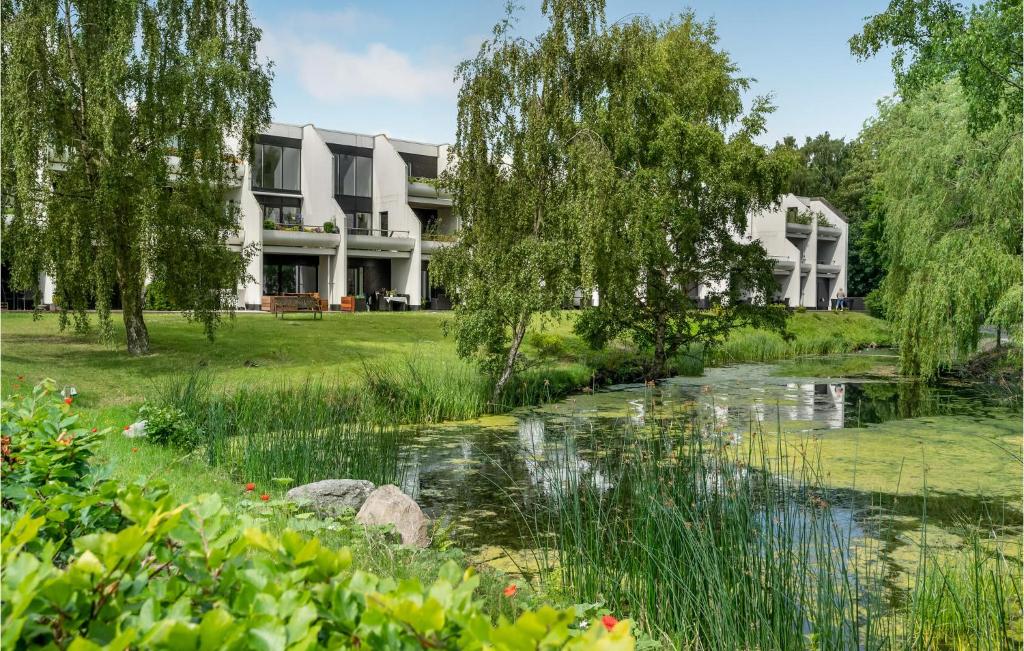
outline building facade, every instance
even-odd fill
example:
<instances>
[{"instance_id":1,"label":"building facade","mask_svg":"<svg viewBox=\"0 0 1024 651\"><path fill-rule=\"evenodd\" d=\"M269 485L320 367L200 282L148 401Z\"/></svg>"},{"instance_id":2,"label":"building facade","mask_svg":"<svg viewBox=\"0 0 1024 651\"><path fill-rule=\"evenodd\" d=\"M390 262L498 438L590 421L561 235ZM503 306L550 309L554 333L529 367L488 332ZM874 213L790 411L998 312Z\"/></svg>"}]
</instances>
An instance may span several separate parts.
<instances>
[{"instance_id":1,"label":"building facade","mask_svg":"<svg viewBox=\"0 0 1024 651\"><path fill-rule=\"evenodd\" d=\"M448 307L447 296L430 280L430 256L451 242L459 225L451 210L451 200L432 185L447 163L448 146L322 129L311 125L300 126L274 123L256 138L249 161L242 166L240 183L227 199L238 204L241 229L228 245L239 248L255 243L260 251L249 261L249 282L238 289L238 307L255 311L266 305L265 296L316 292L333 309L340 309L343 297L355 297L361 307L386 309L392 305L410 309Z\"/></svg>"},{"instance_id":2,"label":"building facade","mask_svg":"<svg viewBox=\"0 0 1024 651\"><path fill-rule=\"evenodd\" d=\"M453 242L460 225L449 198L432 184L448 163L448 146L323 129L315 126L273 123L256 138L249 160L237 169L237 181L227 198L239 208L239 232L227 242L235 250L256 244L248 269L249 280L237 292L237 308L248 310L268 309L271 296L315 292L329 309L339 310L344 302L358 309L447 309L451 304L448 295L431 278L430 257ZM759 240L773 260L777 290L771 300L796 308L831 309L840 290L847 290L848 225L845 216L824 199L784 195L775 207L751 216L746 232L735 236L742 241ZM53 279L40 276L42 303L53 304ZM587 302L580 290L572 304L598 303L596 291ZM696 298L704 299L712 288L700 287Z\"/></svg>"},{"instance_id":3,"label":"building facade","mask_svg":"<svg viewBox=\"0 0 1024 651\"><path fill-rule=\"evenodd\" d=\"M788 194L781 197L778 204L771 208L751 216L745 233L737 235L737 239L748 242L758 239L773 260L776 291L771 300L794 308L801 307L824 310L833 308L838 294L842 290L847 296L849 226L846 217L825 199L818 197L809 198ZM707 288L700 288L701 298L707 293Z\"/></svg>"}]
</instances>

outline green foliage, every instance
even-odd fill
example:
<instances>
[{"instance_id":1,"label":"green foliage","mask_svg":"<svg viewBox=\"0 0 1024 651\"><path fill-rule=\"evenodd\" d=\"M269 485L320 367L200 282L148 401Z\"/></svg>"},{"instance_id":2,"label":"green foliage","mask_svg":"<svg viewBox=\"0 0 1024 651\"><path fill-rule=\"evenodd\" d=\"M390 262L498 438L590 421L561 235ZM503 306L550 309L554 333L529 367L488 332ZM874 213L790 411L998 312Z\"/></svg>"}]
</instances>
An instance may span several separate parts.
<instances>
[{"instance_id":1,"label":"green foliage","mask_svg":"<svg viewBox=\"0 0 1024 651\"><path fill-rule=\"evenodd\" d=\"M719 50L714 26L702 24L689 13L659 24L639 16L610 26L596 43L601 91L572 152L574 157L573 178L581 228L583 285L599 289L600 306L582 312L579 333L597 347L624 333L653 355L652 374L663 375L668 360L690 344L715 345L733 328L747 323L778 329L785 323L785 313L766 304L775 287L771 263L760 243L738 242L731 234L746 231L748 215L774 203L789 172L790 158L754 143L773 107L763 98L756 98L748 112L743 111L742 93L749 87L725 52ZM700 286L713 289L706 296L716 309L697 310L695 294Z\"/></svg>"},{"instance_id":2,"label":"green foliage","mask_svg":"<svg viewBox=\"0 0 1024 651\"><path fill-rule=\"evenodd\" d=\"M766 441L762 431L745 432L751 443L730 444L730 433L686 415L637 428L623 423L615 441L607 433L575 432L572 444L591 451L589 472L567 472L561 466L548 469L565 481L547 505L551 521L552 562L568 593L580 601L603 600L613 611L626 613L677 649L884 649L957 648L999 649L1019 646L1022 602L1020 559L998 548L967 550L955 560L922 543L921 561L904 579L895 579L877 564L864 561L888 549L886 540L850 539L848 516L829 505L834 498L804 441L799 455ZM787 469L780 473L754 471L755 467Z\"/></svg>"},{"instance_id":3,"label":"green foliage","mask_svg":"<svg viewBox=\"0 0 1024 651\"><path fill-rule=\"evenodd\" d=\"M866 58L892 48L892 66L901 95L910 99L955 75L964 91L968 127L971 132L987 130L1004 121L1019 125L1022 108L1022 34L1024 19L1021 0L988 0L966 8L951 0L891 0L885 11L869 18L861 33L850 38L851 51L859 57Z\"/></svg>"},{"instance_id":4,"label":"green foliage","mask_svg":"<svg viewBox=\"0 0 1024 651\"><path fill-rule=\"evenodd\" d=\"M788 136L781 142L776 144L776 150L791 150L797 159L785 186L785 191L799 196L812 197L823 197L834 203L849 168L852 145L841 138L833 139L827 131L813 138L807 136L802 146L797 146L795 138Z\"/></svg>"},{"instance_id":5,"label":"green foliage","mask_svg":"<svg viewBox=\"0 0 1024 651\"><path fill-rule=\"evenodd\" d=\"M190 448L201 442L204 437L204 433L183 411L171 404L160 406L144 403L140 410L140 418L146 421L146 434L148 439L158 444L172 445L184 448Z\"/></svg>"},{"instance_id":6,"label":"green foliage","mask_svg":"<svg viewBox=\"0 0 1024 651\"><path fill-rule=\"evenodd\" d=\"M494 36L482 45L476 57L461 64L456 73L462 85L459 92L456 140L451 149L451 164L439 183L452 194L454 211L460 215L462 226L457 243L438 254L430 263L441 284L456 289L455 318L451 324L459 354L465 358L477 358L494 383L492 400L497 402L506 383L521 366L520 345L535 314L555 313L579 285L574 262L576 206L571 202L567 173L570 143L580 130L576 120L582 105L596 97L589 56L594 32L603 19L602 1L571 2L559 0L542 5L549 24L546 31L530 41L511 34L512 14L494 28Z\"/></svg>"},{"instance_id":7,"label":"green foliage","mask_svg":"<svg viewBox=\"0 0 1024 651\"><path fill-rule=\"evenodd\" d=\"M89 463L100 440L107 432L76 427L79 418L68 404L60 401L53 380L43 380L24 399L4 401L0 415L3 451L2 464L3 481L2 522L5 531L21 518L38 518L35 527L39 535L26 543L33 552L42 553L44 541L51 543L47 553L59 565L66 561L73 538L90 532L116 529L125 522L114 502L115 498L123 494L116 483L91 474Z\"/></svg>"},{"instance_id":8,"label":"green foliage","mask_svg":"<svg viewBox=\"0 0 1024 651\"><path fill-rule=\"evenodd\" d=\"M546 606L521 613L514 622L502 618L495 624L482 612L475 592L480 580L473 570L463 571L452 563L443 567L432 585L382 578L352 567L351 551L328 549L316 539L287 529L276 537L229 511L217 495L206 495L182 504L166 493L149 493L131 485L116 492L117 527L86 523L79 531L53 530L48 524L54 500L31 490L10 498L16 515L3 520L3 648L171 648L178 649L381 648L610 649L633 649L629 621L620 622L609 631L595 622L585 630L579 629L576 608L557 610ZM69 424L67 411L52 397L52 387L42 386L20 404L3 404L4 433L19 453L54 457L60 478L80 478L84 466L76 460L69 462L41 444ZM74 488L57 481L62 492L68 493ZM70 555L58 554L61 547L70 547ZM77 505L85 513L93 505Z\"/></svg>"},{"instance_id":9,"label":"green foliage","mask_svg":"<svg viewBox=\"0 0 1024 651\"><path fill-rule=\"evenodd\" d=\"M255 251L231 252L224 243L238 228L236 204L225 205L224 196L237 177L237 157L244 157L254 132L269 120L270 74L256 57L260 31L253 26L245 0L157 3L141 0L120 3L72 1L20 0L2 4L3 168L3 214L10 216L4 235L10 246L13 280L17 287L36 288L40 271L55 278L55 298L65 326L72 315L79 330L88 326L87 309L95 305L103 334L111 335L110 307L115 294L121 299L129 352L148 353L149 339L142 313L146 278L163 281L168 301L202 324L211 337L224 311L233 309L235 287L245 277L246 261ZM228 148L231 137L239 140L240 152Z\"/></svg>"},{"instance_id":10,"label":"green foliage","mask_svg":"<svg viewBox=\"0 0 1024 651\"><path fill-rule=\"evenodd\" d=\"M954 81L920 92L913 100L883 107L878 126L883 133L874 182L885 217L884 231L889 269L882 286L883 304L902 355L903 372L930 377L941 367L976 353L980 325L987 323L1020 333L1022 256L1021 147L1019 124L1003 121L983 133L970 134L968 104Z\"/></svg>"},{"instance_id":11,"label":"green foliage","mask_svg":"<svg viewBox=\"0 0 1024 651\"><path fill-rule=\"evenodd\" d=\"M146 286L145 291L144 308L147 310L170 311L175 309L175 307L168 298L164 285L162 281L154 281Z\"/></svg>"}]
</instances>

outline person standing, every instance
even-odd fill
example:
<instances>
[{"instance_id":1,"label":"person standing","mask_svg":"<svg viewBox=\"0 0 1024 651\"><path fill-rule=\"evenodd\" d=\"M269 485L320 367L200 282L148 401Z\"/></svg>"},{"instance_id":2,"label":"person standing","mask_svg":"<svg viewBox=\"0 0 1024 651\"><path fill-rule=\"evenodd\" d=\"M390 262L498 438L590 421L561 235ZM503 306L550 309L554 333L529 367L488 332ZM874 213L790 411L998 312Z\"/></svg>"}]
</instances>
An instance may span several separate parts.
<instances>
[{"instance_id":1,"label":"person standing","mask_svg":"<svg viewBox=\"0 0 1024 651\"><path fill-rule=\"evenodd\" d=\"M842 287L837 291L836 300L836 311L843 311L846 307L846 295Z\"/></svg>"}]
</instances>

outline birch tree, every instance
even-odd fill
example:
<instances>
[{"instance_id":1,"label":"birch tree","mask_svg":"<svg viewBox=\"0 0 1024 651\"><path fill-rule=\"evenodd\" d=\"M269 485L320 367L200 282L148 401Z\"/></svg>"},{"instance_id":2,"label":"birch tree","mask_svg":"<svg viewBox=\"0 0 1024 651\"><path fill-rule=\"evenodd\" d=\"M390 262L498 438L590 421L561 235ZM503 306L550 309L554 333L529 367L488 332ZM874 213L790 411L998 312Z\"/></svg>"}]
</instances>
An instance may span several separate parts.
<instances>
[{"instance_id":1,"label":"birch tree","mask_svg":"<svg viewBox=\"0 0 1024 651\"><path fill-rule=\"evenodd\" d=\"M4 245L16 285L32 287L42 271L55 278L55 301L61 311L61 326L88 327L87 308L95 304L102 332L112 336L111 305L116 295L120 299L129 353L148 353L149 337L142 311L146 277L162 282L171 300L213 335L222 310L234 307L233 289L244 278L246 253L231 252L223 244L238 225L235 210L225 204L225 194L256 130L270 119L270 72L255 54L261 31L253 26L245 0L3 0L2 11Z\"/></svg>"}]
</instances>

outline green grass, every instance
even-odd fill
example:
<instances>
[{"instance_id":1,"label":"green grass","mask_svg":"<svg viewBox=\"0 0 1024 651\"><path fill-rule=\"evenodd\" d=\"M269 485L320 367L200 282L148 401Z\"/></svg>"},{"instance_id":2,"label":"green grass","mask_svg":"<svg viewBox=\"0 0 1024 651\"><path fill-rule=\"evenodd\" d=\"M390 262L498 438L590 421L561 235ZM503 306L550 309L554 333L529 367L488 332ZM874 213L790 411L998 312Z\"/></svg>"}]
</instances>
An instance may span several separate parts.
<instances>
[{"instance_id":1,"label":"green grass","mask_svg":"<svg viewBox=\"0 0 1024 651\"><path fill-rule=\"evenodd\" d=\"M58 333L56 314L45 314L37 320L31 314L4 312L0 326L2 370L0 385L6 395L18 384L34 383L46 376L78 388L81 406L94 407L136 404L168 378L202 368L211 374L218 388L303 382L310 377L341 383L357 382L368 365L379 370L407 365L411 359L437 365L467 379L476 370L457 356L452 338L444 336L440 324L452 315L434 312L328 314L316 322L300 314L277 320L266 314L241 314L226 321L213 342L208 341L199 327L175 313L146 313L146 322L152 340L152 354L137 358L125 353L123 325L115 313L116 342L104 345L94 334ZM774 360L802 355L849 352L871 343L888 344L884 322L859 313L795 313L789 326L796 339L787 343L775 334L741 330L710 358L713 363ZM637 355L629 346L617 345L600 352L590 351L572 332L571 311L561 318L538 323L537 333L528 336L525 351L536 365L530 372L541 385L545 379L575 388L590 383L591 378L617 380L614 374L637 363Z\"/></svg>"},{"instance_id":2,"label":"green grass","mask_svg":"<svg viewBox=\"0 0 1024 651\"><path fill-rule=\"evenodd\" d=\"M807 312L794 314L789 322L788 331L793 336L789 340L775 333L746 328L735 331L722 346L709 352L707 362L711 365L745 362L769 362L812 355L834 355L853 352L870 347L888 346L892 342L885 322L860 313L844 312Z\"/></svg>"},{"instance_id":3,"label":"green grass","mask_svg":"<svg viewBox=\"0 0 1024 651\"><path fill-rule=\"evenodd\" d=\"M822 357L818 356L781 361L772 372L775 376L792 377L837 378L842 377L891 377L897 374L898 355L887 350L869 353L834 355Z\"/></svg>"}]
</instances>

